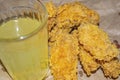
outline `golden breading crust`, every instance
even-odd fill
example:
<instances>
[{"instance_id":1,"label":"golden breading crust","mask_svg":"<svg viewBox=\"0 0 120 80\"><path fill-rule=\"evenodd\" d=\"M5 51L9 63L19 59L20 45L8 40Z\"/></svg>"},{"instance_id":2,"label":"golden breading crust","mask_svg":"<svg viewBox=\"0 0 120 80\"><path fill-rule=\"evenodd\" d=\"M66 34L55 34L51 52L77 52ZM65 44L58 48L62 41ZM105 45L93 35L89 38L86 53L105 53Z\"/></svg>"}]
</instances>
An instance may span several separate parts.
<instances>
[{"instance_id":1,"label":"golden breading crust","mask_svg":"<svg viewBox=\"0 0 120 80\"><path fill-rule=\"evenodd\" d=\"M51 70L54 77L54 80L77 80L78 78L77 73L76 75L77 71L78 59L77 60L78 50L78 43L76 38L75 40L75 37L66 33L62 32L61 31L59 36L59 33L56 41L52 47L51 45L50 52L51 56L50 61Z\"/></svg>"},{"instance_id":2,"label":"golden breading crust","mask_svg":"<svg viewBox=\"0 0 120 80\"><path fill-rule=\"evenodd\" d=\"M99 17L98 13L88 8L79 2L74 2L72 3L67 3L58 7L57 15L57 19L56 17L59 26L58 27L70 28L80 24L82 24L80 23L84 21L89 22L94 24L98 24L99 22Z\"/></svg>"},{"instance_id":3,"label":"golden breading crust","mask_svg":"<svg viewBox=\"0 0 120 80\"><path fill-rule=\"evenodd\" d=\"M56 12L57 7L51 2L47 2L49 3L46 3L46 8L48 12L48 30L50 33L53 28L54 26L55 28L56 20L56 16L57 10Z\"/></svg>"},{"instance_id":4,"label":"golden breading crust","mask_svg":"<svg viewBox=\"0 0 120 80\"><path fill-rule=\"evenodd\" d=\"M94 58L88 53L90 52L88 52L82 48L82 47L81 45L79 56L79 58L84 70L89 77L93 71L94 73L100 66L100 64L96 62Z\"/></svg>"},{"instance_id":5,"label":"golden breading crust","mask_svg":"<svg viewBox=\"0 0 120 80\"><path fill-rule=\"evenodd\" d=\"M49 2L45 4L46 8L48 12L48 16L49 18L53 17L57 16L56 15L57 10L56 12L57 8L52 2Z\"/></svg>"},{"instance_id":6,"label":"golden breading crust","mask_svg":"<svg viewBox=\"0 0 120 80\"><path fill-rule=\"evenodd\" d=\"M117 78L120 74L120 63L118 59L114 60L113 60L109 62L106 62L101 65L103 70L106 77L115 78Z\"/></svg>"},{"instance_id":7,"label":"golden breading crust","mask_svg":"<svg viewBox=\"0 0 120 80\"><path fill-rule=\"evenodd\" d=\"M49 2L45 4L46 6L46 8L48 12L48 22L47 26L48 26L49 40L49 46L52 45L53 41L54 43L55 38L54 37L56 33L56 31L58 30L57 27L56 23L57 25L56 21L57 9L57 7L51 2Z\"/></svg>"},{"instance_id":8,"label":"golden breading crust","mask_svg":"<svg viewBox=\"0 0 120 80\"><path fill-rule=\"evenodd\" d=\"M95 59L105 61L109 61L115 57L117 57L119 53L119 52L115 45L110 42L110 40L108 36L102 29L98 28L99 27L90 23L83 23L78 29L78 36L80 44L82 44L84 48L85 49L90 52L90 53Z\"/></svg>"},{"instance_id":9,"label":"golden breading crust","mask_svg":"<svg viewBox=\"0 0 120 80\"><path fill-rule=\"evenodd\" d=\"M94 11L88 8L79 2L66 3L57 7L51 2L46 4L46 7L48 11L49 16L48 17L48 27L49 37L50 55L51 55L50 60L50 68L54 77L54 80L77 80L78 78L77 74L76 73L77 71L78 57L77 55L79 54L80 61L83 68L87 75L90 76L92 72L95 72L98 68L102 68L103 72L104 72L105 76L112 78L116 78L119 76L120 72L120 62L112 59L117 58L119 51L114 44L111 43L108 36L104 31L99 28L98 28L97 24L99 23L99 15Z\"/></svg>"},{"instance_id":10,"label":"golden breading crust","mask_svg":"<svg viewBox=\"0 0 120 80\"><path fill-rule=\"evenodd\" d=\"M66 3L63 5L61 5L57 7L51 2L47 3L46 2L46 7L48 11L49 17L48 23L49 39L49 45L51 45L51 44L56 41L52 41L55 40L53 35L57 34L56 35L58 34L54 32L58 31L56 30L62 29L66 29L66 32L70 33L71 31L79 25L80 25L82 21L87 21L94 24L98 24L99 22L99 15L94 11L90 9L89 9L85 6L79 2Z\"/></svg>"}]
</instances>

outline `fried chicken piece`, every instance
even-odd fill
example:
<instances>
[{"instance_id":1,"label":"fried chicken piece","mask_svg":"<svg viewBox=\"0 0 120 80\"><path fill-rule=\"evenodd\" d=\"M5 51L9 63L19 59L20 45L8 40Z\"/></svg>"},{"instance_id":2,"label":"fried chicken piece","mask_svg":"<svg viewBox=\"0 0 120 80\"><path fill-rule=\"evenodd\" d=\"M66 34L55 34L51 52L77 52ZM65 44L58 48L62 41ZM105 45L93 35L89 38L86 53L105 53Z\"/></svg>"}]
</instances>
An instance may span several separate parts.
<instances>
[{"instance_id":1,"label":"fried chicken piece","mask_svg":"<svg viewBox=\"0 0 120 80\"><path fill-rule=\"evenodd\" d=\"M115 59L118 55L119 51L114 44L111 44L107 34L102 30L97 27L99 26L95 26L99 23L99 15L94 11L88 8L82 4L78 2L69 3L65 3L65 4L58 7L57 7L52 3L51 2L46 4L49 16L48 17L48 25L49 39L50 53L51 57L50 58L50 62L51 70L53 74L55 80L77 80L77 73L76 75L77 69L78 60L77 58L78 52L81 64L82 65L84 70L88 76L92 74L91 73L95 71L101 66L104 72L105 76L107 76L111 78L116 78L119 76L120 72L120 62L117 61L119 60L113 60L114 57ZM78 41L81 46L78 47ZM99 61L102 62L104 62L104 64L99 63Z\"/></svg>"},{"instance_id":2,"label":"fried chicken piece","mask_svg":"<svg viewBox=\"0 0 120 80\"><path fill-rule=\"evenodd\" d=\"M51 46L50 50L51 58L50 56L50 61L51 71L54 77L54 80L78 80L77 77L78 79L77 73L76 75L77 71L78 59L77 60L78 50L78 44L77 39L73 36L65 32L60 32L60 34L58 34L57 39L53 46Z\"/></svg>"},{"instance_id":3,"label":"fried chicken piece","mask_svg":"<svg viewBox=\"0 0 120 80\"><path fill-rule=\"evenodd\" d=\"M57 19L56 17L59 26L58 27L70 28L75 26L81 24L81 22L86 21L94 24L98 24L99 22L99 17L98 13L88 8L84 5L79 2L73 2L71 3L66 3L58 7L57 15Z\"/></svg>"},{"instance_id":4,"label":"fried chicken piece","mask_svg":"<svg viewBox=\"0 0 120 80\"><path fill-rule=\"evenodd\" d=\"M90 22L94 24L98 24L99 22L99 15L94 11L90 9L89 9L85 6L79 2L66 3L63 5L59 5L61 6L57 7L51 2L50 2L46 4L46 7L49 15L48 22L49 39L49 45L51 45L54 41L55 43L55 37L54 39L55 33L57 36L57 32L59 29L63 29L65 30L66 28L66 32L70 33L73 29L79 26L82 21L86 21Z\"/></svg>"},{"instance_id":5,"label":"fried chicken piece","mask_svg":"<svg viewBox=\"0 0 120 80\"><path fill-rule=\"evenodd\" d=\"M88 53L90 52L88 52L82 48L82 47L81 45L79 56L80 61L83 68L87 75L89 76L93 73L91 72L95 72L100 66L100 64L95 61L93 57Z\"/></svg>"},{"instance_id":6,"label":"fried chicken piece","mask_svg":"<svg viewBox=\"0 0 120 80\"><path fill-rule=\"evenodd\" d=\"M101 65L102 67L102 69L106 77L115 78L117 78L120 74L120 62L117 58L116 60L111 60L113 61L106 62Z\"/></svg>"},{"instance_id":7,"label":"fried chicken piece","mask_svg":"<svg viewBox=\"0 0 120 80\"><path fill-rule=\"evenodd\" d=\"M118 56L119 52L119 51L114 44L112 44L107 34L108 33L105 33L102 29L98 28L99 27L90 23L85 23L87 22L83 23L82 23L80 27L78 29L78 33L79 43L83 45L84 49L85 49L90 52L90 56L91 55L96 59L98 60L109 61L115 57Z\"/></svg>"}]
</instances>

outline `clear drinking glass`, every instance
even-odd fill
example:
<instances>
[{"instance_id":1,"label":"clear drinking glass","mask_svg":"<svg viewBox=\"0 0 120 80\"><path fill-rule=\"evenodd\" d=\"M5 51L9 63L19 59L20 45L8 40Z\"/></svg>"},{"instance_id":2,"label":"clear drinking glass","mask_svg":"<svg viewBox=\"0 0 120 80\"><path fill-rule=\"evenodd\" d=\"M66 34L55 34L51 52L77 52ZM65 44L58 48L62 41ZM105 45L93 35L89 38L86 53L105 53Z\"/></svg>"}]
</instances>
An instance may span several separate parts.
<instances>
[{"instance_id":1,"label":"clear drinking glass","mask_svg":"<svg viewBox=\"0 0 120 80\"><path fill-rule=\"evenodd\" d=\"M45 8L41 1L37 0L0 0L0 59L10 75L13 79L14 80L42 80L45 76L48 70L48 36L46 22L47 24L47 13Z\"/></svg>"}]
</instances>

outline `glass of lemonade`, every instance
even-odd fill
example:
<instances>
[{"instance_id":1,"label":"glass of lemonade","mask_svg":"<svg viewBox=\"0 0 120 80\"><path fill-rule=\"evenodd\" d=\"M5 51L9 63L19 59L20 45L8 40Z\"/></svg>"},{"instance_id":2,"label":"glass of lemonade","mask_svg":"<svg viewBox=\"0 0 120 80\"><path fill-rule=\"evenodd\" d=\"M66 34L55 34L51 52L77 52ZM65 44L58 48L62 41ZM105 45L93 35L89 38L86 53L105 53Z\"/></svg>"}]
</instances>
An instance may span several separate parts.
<instances>
[{"instance_id":1,"label":"glass of lemonade","mask_svg":"<svg viewBox=\"0 0 120 80\"><path fill-rule=\"evenodd\" d=\"M13 80L41 80L45 77L47 72L48 72L48 40L47 25L46 27L47 21L47 14L46 10L44 6L40 1L41 0L1 0L0 3L0 59L6 69Z\"/></svg>"}]
</instances>

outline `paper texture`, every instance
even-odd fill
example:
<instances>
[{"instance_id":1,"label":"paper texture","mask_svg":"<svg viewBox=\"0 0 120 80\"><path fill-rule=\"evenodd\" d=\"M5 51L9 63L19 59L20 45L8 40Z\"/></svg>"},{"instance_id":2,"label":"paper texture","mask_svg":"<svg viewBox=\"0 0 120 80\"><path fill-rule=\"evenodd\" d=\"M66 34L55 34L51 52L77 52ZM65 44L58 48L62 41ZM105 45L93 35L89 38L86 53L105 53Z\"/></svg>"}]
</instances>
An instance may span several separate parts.
<instances>
[{"instance_id":1,"label":"paper texture","mask_svg":"<svg viewBox=\"0 0 120 80\"><path fill-rule=\"evenodd\" d=\"M120 0L42 0L43 2L52 1L56 4L58 5L68 2L76 1L80 1L90 8L98 12L100 16L100 27L109 34L109 35L112 41L113 40L117 40L120 44ZM99 70L95 73L90 76L91 77L86 77L86 76L81 68L80 64L79 66L79 72L78 70L79 74L79 80L112 80L114 79L109 79L105 77L104 76L102 71L100 70ZM8 77L7 73L2 70L2 66L0 64L0 80L11 80L9 76ZM53 80L52 77L53 76L49 76L46 80ZM120 76L119 78L116 80L120 80Z\"/></svg>"}]
</instances>

